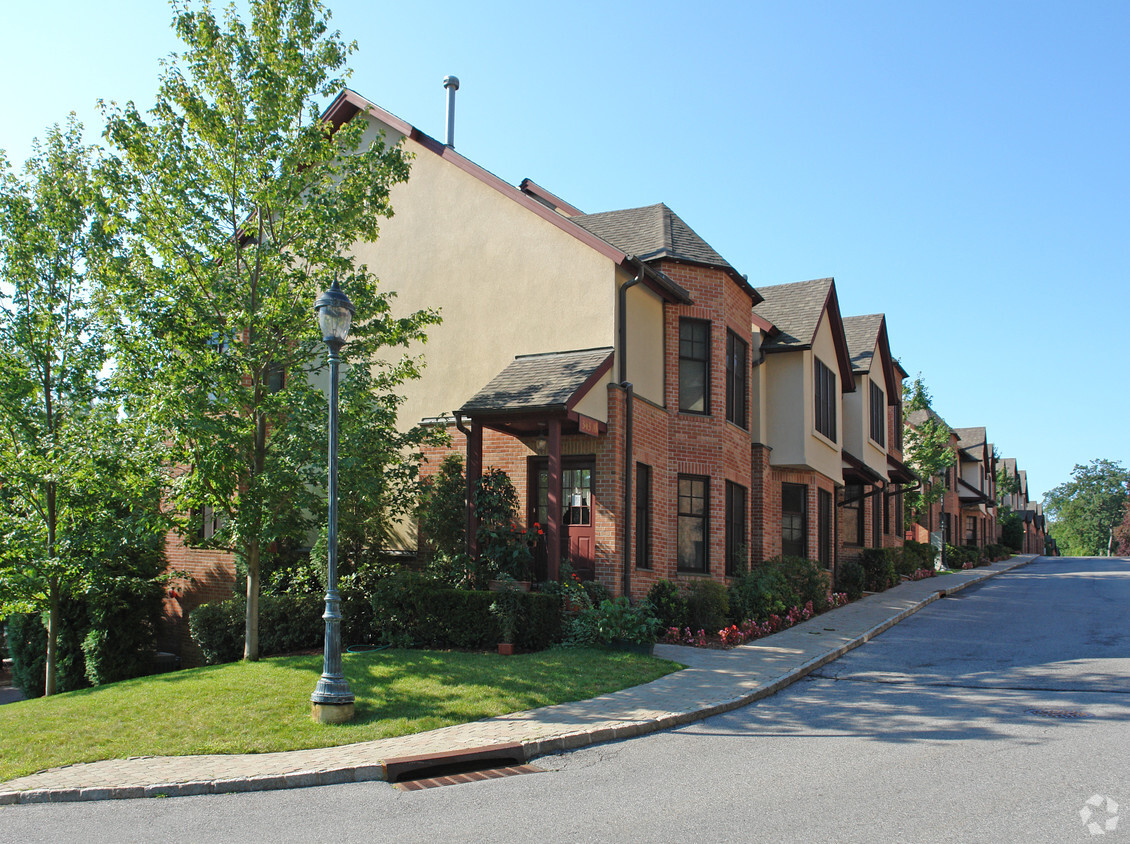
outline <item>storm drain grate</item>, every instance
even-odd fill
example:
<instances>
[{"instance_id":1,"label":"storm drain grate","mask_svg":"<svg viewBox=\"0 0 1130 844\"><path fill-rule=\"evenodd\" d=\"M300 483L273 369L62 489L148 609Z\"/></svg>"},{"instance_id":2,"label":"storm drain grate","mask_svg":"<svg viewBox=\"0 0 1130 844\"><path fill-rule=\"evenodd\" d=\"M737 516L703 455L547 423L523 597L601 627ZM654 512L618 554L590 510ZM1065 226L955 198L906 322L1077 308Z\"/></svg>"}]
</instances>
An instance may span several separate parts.
<instances>
[{"instance_id":1,"label":"storm drain grate","mask_svg":"<svg viewBox=\"0 0 1130 844\"><path fill-rule=\"evenodd\" d=\"M1061 719L1083 719L1095 717L1091 713L1075 710L1039 709L1027 709L1026 714L1042 717Z\"/></svg>"},{"instance_id":2,"label":"storm drain grate","mask_svg":"<svg viewBox=\"0 0 1130 844\"><path fill-rule=\"evenodd\" d=\"M481 781L523 774L544 772L544 770L528 764L501 767L450 773L445 774L441 773L431 776L394 783L394 787L403 791L412 791L464 783Z\"/></svg>"}]
</instances>

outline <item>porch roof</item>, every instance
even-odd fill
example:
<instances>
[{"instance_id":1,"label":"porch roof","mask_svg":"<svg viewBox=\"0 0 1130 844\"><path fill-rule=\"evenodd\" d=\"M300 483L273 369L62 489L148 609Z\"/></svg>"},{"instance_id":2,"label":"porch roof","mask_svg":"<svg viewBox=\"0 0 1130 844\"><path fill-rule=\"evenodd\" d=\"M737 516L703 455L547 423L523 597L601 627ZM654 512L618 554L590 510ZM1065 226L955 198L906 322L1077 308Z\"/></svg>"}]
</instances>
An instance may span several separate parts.
<instances>
[{"instance_id":1,"label":"porch roof","mask_svg":"<svg viewBox=\"0 0 1130 844\"><path fill-rule=\"evenodd\" d=\"M461 407L457 413L480 421L487 425L517 434L537 432L540 423L552 416L569 417L576 403L612 368L613 347L525 355L518 356Z\"/></svg>"}]
</instances>

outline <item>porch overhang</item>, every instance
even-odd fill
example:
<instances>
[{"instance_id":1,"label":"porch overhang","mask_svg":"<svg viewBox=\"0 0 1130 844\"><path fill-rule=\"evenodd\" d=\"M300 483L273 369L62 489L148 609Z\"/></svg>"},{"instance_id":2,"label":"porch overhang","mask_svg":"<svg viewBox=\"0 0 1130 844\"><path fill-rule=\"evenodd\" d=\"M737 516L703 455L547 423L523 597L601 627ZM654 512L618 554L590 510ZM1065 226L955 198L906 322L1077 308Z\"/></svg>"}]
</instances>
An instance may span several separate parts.
<instances>
[{"instance_id":1,"label":"porch overhang","mask_svg":"<svg viewBox=\"0 0 1130 844\"><path fill-rule=\"evenodd\" d=\"M888 472L888 476L892 483L905 484L913 483L918 480L917 476L910 467L893 456L889 454L887 456Z\"/></svg>"}]
</instances>

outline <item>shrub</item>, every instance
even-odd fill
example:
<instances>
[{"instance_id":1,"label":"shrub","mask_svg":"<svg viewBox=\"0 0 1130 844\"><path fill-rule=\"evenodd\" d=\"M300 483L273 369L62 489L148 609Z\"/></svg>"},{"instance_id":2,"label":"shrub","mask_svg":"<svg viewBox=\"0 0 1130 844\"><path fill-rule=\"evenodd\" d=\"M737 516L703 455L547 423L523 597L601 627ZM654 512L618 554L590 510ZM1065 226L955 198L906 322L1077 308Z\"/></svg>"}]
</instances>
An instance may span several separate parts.
<instances>
[{"instance_id":1,"label":"shrub","mask_svg":"<svg viewBox=\"0 0 1130 844\"><path fill-rule=\"evenodd\" d=\"M687 609L687 601L680 593L677 585L666 579L661 579L655 583L647 593L647 598L663 628L676 627L682 627L686 625Z\"/></svg>"},{"instance_id":2,"label":"shrub","mask_svg":"<svg viewBox=\"0 0 1130 844\"><path fill-rule=\"evenodd\" d=\"M502 469L490 468L479 480L474 493L474 504L479 523L476 535L480 551L480 560L487 564L489 578L503 573L517 580L528 580L533 561L532 544L538 536L518 529L518 497L510 478Z\"/></svg>"},{"instance_id":3,"label":"shrub","mask_svg":"<svg viewBox=\"0 0 1130 844\"><path fill-rule=\"evenodd\" d=\"M593 580L591 581L580 581L591 602L597 606L605 600L610 600L612 596L607 587L603 583Z\"/></svg>"},{"instance_id":4,"label":"shrub","mask_svg":"<svg viewBox=\"0 0 1130 844\"><path fill-rule=\"evenodd\" d=\"M429 640L430 634L427 628L426 604L428 592L437 590L438 585L430 576L403 568L375 582L371 601L373 612L373 632L377 641L398 646Z\"/></svg>"},{"instance_id":5,"label":"shrub","mask_svg":"<svg viewBox=\"0 0 1130 844\"><path fill-rule=\"evenodd\" d=\"M985 556L989 561L994 562L1008 559L1012 554L1012 549L1008 546L1002 543L995 543L985 547L984 552Z\"/></svg>"},{"instance_id":6,"label":"shrub","mask_svg":"<svg viewBox=\"0 0 1130 844\"><path fill-rule=\"evenodd\" d=\"M244 648L244 612L245 600L241 597L202 605L189 612L190 635L201 651L206 664L216 664L236 661L241 658Z\"/></svg>"},{"instance_id":7,"label":"shrub","mask_svg":"<svg viewBox=\"0 0 1130 844\"><path fill-rule=\"evenodd\" d=\"M933 568L937 554L933 545L929 543L921 543L913 541L906 541L899 554L903 561L899 568L899 574L907 574L921 568Z\"/></svg>"},{"instance_id":8,"label":"shrub","mask_svg":"<svg viewBox=\"0 0 1130 844\"><path fill-rule=\"evenodd\" d=\"M686 594L688 618L689 625L695 629L718 630L725 626L729 611L729 601L726 587L717 581L706 579L695 579L690 582Z\"/></svg>"},{"instance_id":9,"label":"shrub","mask_svg":"<svg viewBox=\"0 0 1130 844\"><path fill-rule=\"evenodd\" d=\"M462 457L454 453L444 458L436 475L424 481L418 513L421 531L428 547L439 556L451 559L464 552L466 537L465 480Z\"/></svg>"},{"instance_id":10,"label":"shrub","mask_svg":"<svg viewBox=\"0 0 1130 844\"><path fill-rule=\"evenodd\" d=\"M864 590L876 592L883 591L892 585L898 582L898 576L896 572L892 554L887 549L871 548L864 548L860 556L860 564L864 573Z\"/></svg>"},{"instance_id":11,"label":"shrub","mask_svg":"<svg viewBox=\"0 0 1130 844\"><path fill-rule=\"evenodd\" d=\"M815 562L806 558L787 556L777 556L761 564L775 569L783 575L796 595L797 601L789 606L802 606L811 600L816 612L821 612L829 606L829 583L825 571Z\"/></svg>"},{"instance_id":12,"label":"shrub","mask_svg":"<svg viewBox=\"0 0 1130 844\"><path fill-rule=\"evenodd\" d=\"M13 682L29 698L44 696L45 691L47 638L46 615L41 613L10 615L7 620L7 645L12 662ZM82 599L64 595L60 600L60 627L57 639L56 674L56 692L64 692L87 687L91 685L85 675L85 663L82 650L82 641L89 629L89 621L86 604Z\"/></svg>"},{"instance_id":13,"label":"shrub","mask_svg":"<svg viewBox=\"0 0 1130 844\"><path fill-rule=\"evenodd\" d=\"M736 581L730 588L729 599L731 617L739 623L749 620L763 622L773 614L784 615L790 608L799 604L799 596L783 572L771 563L764 563L755 567Z\"/></svg>"},{"instance_id":14,"label":"shrub","mask_svg":"<svg viewBox=\"0 0 1130 844\"><path fill-rule=\"evenodd\" d=\"M612 600L605 600L598 606L584 612L593 616L598 640L606 644L618 640L624 640L635 643L644 644L653 643L660 626L650 602L644 601L632 607L627 597L622 596Z\"/></svg>"},{"instance_id":15,"label":"shrub","mask_svg":"<svg viewBox=\"0 0 1130 844\"><path fill-rule=\"evenodd\" d=\"M862 597L865 583L865 574L863 568L857 560L844 560L837 568L837 584L839 589L847 595L848 600L857 600Z\"/></svg>"},{"instance_id":16,"label":"shrub","mask_svg":"<svg viewBox=\"0 0 1130 844\"><path fill-rule=\"evenodd\" d=\"M151 674L156 654L156 631L162 614L163 580L160 575L165 566L164 556L157 552L134 549L113 568L104 569L86 596L90 626L81 644L87 681L95 685Z\"/></svg>"}]
</instances>

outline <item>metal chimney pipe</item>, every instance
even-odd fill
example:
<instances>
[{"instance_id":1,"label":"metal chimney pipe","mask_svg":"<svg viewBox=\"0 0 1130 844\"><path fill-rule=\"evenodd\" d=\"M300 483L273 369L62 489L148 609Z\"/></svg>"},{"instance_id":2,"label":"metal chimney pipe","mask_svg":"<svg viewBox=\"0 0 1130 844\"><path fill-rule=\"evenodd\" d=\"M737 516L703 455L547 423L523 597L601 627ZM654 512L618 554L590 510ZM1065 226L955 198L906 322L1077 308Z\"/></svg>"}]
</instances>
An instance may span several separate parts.
<instances>
[{"instance_id":1,"label":"metal chimney pipe","mask_svg":"<svg viewBox=\"0 0 1130 844\"><path fill-rule=\"evenodd\" d=\"M443 79L443 84L448 93L447 102L447 114L446 143L448 147L454 148L455 104L455 93L460 87L459 79L453 75L448 75Z\"/></svg>"}]
</instances>

